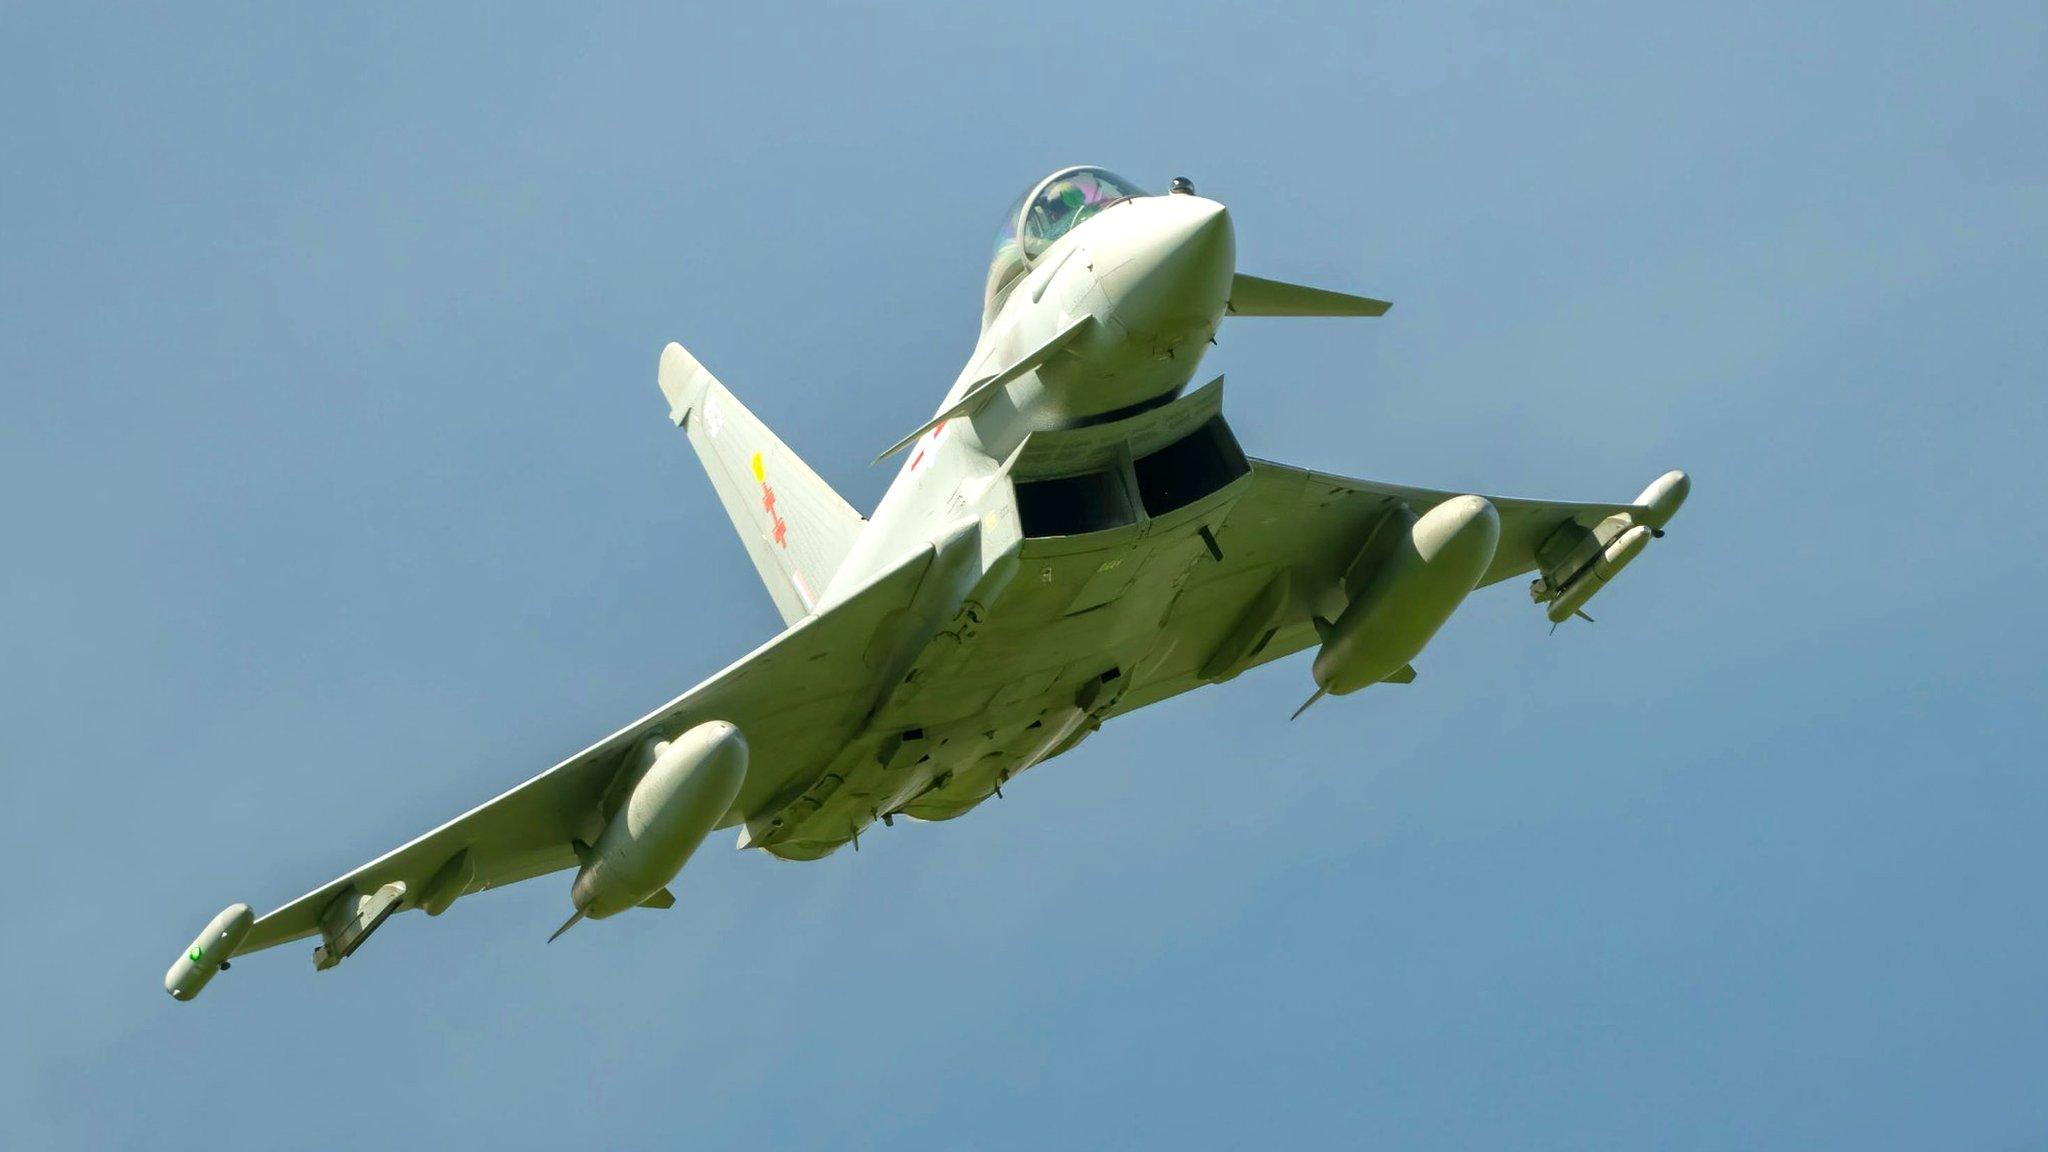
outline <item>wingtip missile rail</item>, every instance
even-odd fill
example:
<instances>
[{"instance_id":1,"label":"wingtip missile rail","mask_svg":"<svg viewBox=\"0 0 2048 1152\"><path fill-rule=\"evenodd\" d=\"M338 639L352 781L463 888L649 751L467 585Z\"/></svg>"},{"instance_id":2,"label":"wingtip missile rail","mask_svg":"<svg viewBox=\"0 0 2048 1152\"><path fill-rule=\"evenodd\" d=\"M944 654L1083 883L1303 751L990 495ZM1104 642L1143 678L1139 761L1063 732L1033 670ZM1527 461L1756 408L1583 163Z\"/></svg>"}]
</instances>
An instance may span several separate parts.
<instances>
[{"instance_id":1,"label":"wingtip missile rail","mask_svg":"<svg viewBox=\"0 0 2048 1152\"><path fill-rule=\"evenodd\" d=\"M1657 478L1639 495L1634 503L1644 511L1634 517L1635 522L1651 529L1653 535L1661 536L1663 528L1682 507L1690 492L1690 476L1682 470L1671 470Z\"/></svg>"},{"instance_id":2,"label":"wingtip missile rail","mask_svg":"<svg viewBox=\"0 0 2048 1152\"><path fill-rule=\"evenodd\" d=\"M1584 605L1642 552L1650 540L1652 531L1647 525L1638 525L1629 528L1613 539L1578 576L1565 586L1549 604L1546 615L1551 624L1559 624L1580 613Z\"/></svg>"},{"instance_id":3,"label":"wingtip missile rail","mask_svg":"<svg viewBox=\"0 0 2048 1152\"><path fill-rule=\"evenodd\" d=\"M1552 558L1531 586L1532 600L1547 604L1546 617L1555 626L1577 615L1586 618L1582 608L1643 552L1652 538L1658 537L1689 496L1690 478L1685 472L1673 469L1652 482L1635 500L1631 509L1611 515L1591 529L1569 523L1561 527L1539 550L1539 555Z\"/></svg>"}]
</instances>

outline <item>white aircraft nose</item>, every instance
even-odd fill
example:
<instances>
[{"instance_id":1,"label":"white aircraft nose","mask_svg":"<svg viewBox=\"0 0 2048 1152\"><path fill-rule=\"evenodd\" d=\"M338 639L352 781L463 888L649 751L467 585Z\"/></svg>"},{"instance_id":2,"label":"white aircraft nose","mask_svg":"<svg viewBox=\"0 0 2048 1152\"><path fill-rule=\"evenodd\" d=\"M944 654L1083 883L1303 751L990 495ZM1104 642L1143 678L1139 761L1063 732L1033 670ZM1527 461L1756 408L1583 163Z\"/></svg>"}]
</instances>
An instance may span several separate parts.
<instances>
[{"instance_id":1,"label":"white aircraft nose","mask_svg":"<svg viewBox=\"0 0 2048 1152\"><path fill-rule=\"evenodd\" d=\"M1221 315L1228 298L1235 260L1234 229L1226 208L1218 202L1193 195L1178 194L1140 199L1122 210L1104 213L1099 222L1115 224L1105 235L1089 240L1098 279L1118 322L1135 335L1172 338L1200 328L1205 340Z\"/></svg>"}]
</instances>

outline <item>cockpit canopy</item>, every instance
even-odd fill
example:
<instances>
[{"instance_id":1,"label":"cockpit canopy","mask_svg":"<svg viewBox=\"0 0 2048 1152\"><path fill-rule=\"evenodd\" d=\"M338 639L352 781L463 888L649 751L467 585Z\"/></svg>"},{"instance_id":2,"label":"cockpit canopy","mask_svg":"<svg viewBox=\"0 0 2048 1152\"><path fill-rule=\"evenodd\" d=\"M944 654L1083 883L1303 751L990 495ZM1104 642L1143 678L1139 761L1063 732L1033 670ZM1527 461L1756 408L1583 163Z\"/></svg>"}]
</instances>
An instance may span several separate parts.
<instances>
[{"instance_id":1,"label":"cockpit canopy","mask_svg":"<svg viewBox=\"0 0 2048 1152\"><path fill-rule=\"evenodd\" d=\"M1148 194L1131 182L1095 166L1075 166L1057 171L1033 184L1010 206L996 242L987 283L984 322L992 315L1004 289L1030 267L1033 260L1066 233L1113 202Z\"/></svg>"}]
</instances>

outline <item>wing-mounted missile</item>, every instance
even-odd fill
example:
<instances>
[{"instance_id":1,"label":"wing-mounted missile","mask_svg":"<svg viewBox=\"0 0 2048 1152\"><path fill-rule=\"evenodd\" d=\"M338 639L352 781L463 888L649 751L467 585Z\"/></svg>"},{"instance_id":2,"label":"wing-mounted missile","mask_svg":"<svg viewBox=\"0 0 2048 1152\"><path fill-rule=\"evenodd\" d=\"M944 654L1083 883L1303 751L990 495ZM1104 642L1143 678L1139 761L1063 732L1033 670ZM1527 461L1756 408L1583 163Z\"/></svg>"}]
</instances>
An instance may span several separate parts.
<instances>
[{"instance_id":1,"label":"wing-mounted missile","mask_svg":"<svg viewBox=\"0 0 2048 1152\"><path fill-rule=\"evenodd\" d=\"M1650 528L1636 524L1619 531L1580 572L1554 593L1545 614L1554 626L1582 613L1583 606L1616 575L1640 554L1650 539ZM1604 533L1596 529L1596 536Z\"/></svg>"},{"instance_id":2,"label":"wing-mounted missile","mask_svg":"<svg viewBox=\"0 0 2048 1152\"><path fill-rule=\"evenodd\" d=\"M1675 470L1658 478L1639 495L1631 508L1609 516L1589 528L1575 522L1564 523L1535 549L1540 575L1531 583L1531 599L1548 605L1546 615L1554 626L1583 613L1584 606L1645 549L1652 538L1662 536L1664 527L1681 507L1690 491L1688 474Z\"/></svg>"},{"instance_id":3,"label":"wing-mounted missile","mask_svg":"<svg viewBox=\"0 0 2048 1152\"><path fill-rule=\"evenodd\" d=\"M192 942L167 972L164 981L165 991L177 1000L188 1001L196 997L217 972L227 968L229 959L247 937L255 920L249 905L236 903L221 911Z\"/></svg>"},{"instance_id":4,"label":"wing-mounted missile","mask_svg":"<svg viewBox=\"0 0 2048 1152\"><path fill-rule=\"evenodd\" d=\"M1405 505L1398 505L1381 517L1344 578L1351 601L1335 621L1319 627L1324 640L1312 667L1318 690L1309 703L1325 694L1342 695L1392 679L1413 678L1409 665L1474 588L1492 560L1500 535L1500 516L1492 504L1481 496L1465 495L1446 500L1419 516Z\"/></svg>"},{"instance_id":5,"label":"wing-mounted missile","mask_svg":"<svg viewBox=\"0 0 2048 1152\"><path fill-rule=\"evenodd\" d=\"M672 739L650 739L639 753L640 769L594 846L578 848L583 861L570 891L575 912L554 935L558 936L583 918L603 919L636 906L665 907L674 901L664 890L733 803L745 779L748 760L747 743L735 725L709 720Z\"/></svg>"}]
</instances>

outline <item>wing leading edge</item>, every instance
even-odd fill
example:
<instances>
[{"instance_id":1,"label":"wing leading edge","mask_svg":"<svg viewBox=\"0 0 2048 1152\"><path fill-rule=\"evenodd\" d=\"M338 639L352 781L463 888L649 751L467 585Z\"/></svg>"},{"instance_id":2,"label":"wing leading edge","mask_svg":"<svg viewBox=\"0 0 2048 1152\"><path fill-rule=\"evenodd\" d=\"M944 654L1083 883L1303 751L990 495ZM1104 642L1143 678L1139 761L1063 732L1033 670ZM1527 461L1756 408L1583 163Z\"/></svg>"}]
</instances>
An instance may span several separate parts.
<instances>
[{"instance_id":1,"label":"wing leading edge","mask_svg":"<svg viewBox=\"0 0 2048 1152\"><path fill-rule=\"evenodd\" d=\"M1125 712L1206 684L1228 680L1251 668L1319 644L1317 618L1334 619L1344 608L1343 580L1377 521L1399 504L1421 513L1465 493L1347 478L1252 458L1252 480L1216 534L1221 557L1192 570L1165 623L1164 659L1144 671L1116 709ZM1478 582L1481 587L1539 570L1558 571L1545 560L1560 539L1588 536L1619 514L1659 530L1685 492L1684 473L1671 473L1651 486L1636 503L1565 502L1487 496L1499 515L1500 533L1494 556ZM1403 668L1394 682L1414 680L1413 668ZM1656 496L1675 490L1676 500Z\"/></svg>"},{"instance_id":2,"label":"wing leading edge","mask_svg":"<svg viewBox=\"0 0 2048 1152\"><path fill-rule=\"evenodd\" d=\"M676 731L715 718L741 727L755 751L754 765L724 826L823 766L862 720L873 693L863 653L878 624L910 602L932 558L928 550L903 562L843 601L800 622L689 691L597 743L470 811L261 917L230 950L237 956L327 931L333 944L334 909L347 904L342 920L377 918L346 944L349 948L391 912L420 907L436 915L457 897L575 866L574 841L595 842L604 822L607 791L627 753L656 731Z\"/></svg>"},{"instance_id":3,"label":"wing leading edge","mask_svg":"<svg viewBox=\"0 0 2048 1152\"><path fill-rule=\"evenodd\" d=\"M1253 460L1255 487L1231 519L1234 526L1240 514L1254 517L1263 525L1291 518L1307 526L1300 542L1306 550L1341 567L1349 563L1374 518L1394 502L1405 503L1419 513L1464 493L1341 477L1261 460ZM1501 530L1494 557L1479 582L1480 588L1538 569L1538 548L1566 522L1590 529L1616 513L1650 513L1645 504L1568 502L1485 496L1500 514Z\"/></svg>"}]
</instances>

